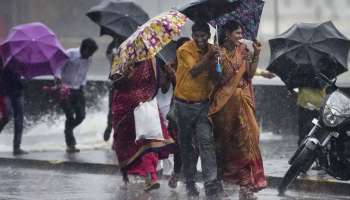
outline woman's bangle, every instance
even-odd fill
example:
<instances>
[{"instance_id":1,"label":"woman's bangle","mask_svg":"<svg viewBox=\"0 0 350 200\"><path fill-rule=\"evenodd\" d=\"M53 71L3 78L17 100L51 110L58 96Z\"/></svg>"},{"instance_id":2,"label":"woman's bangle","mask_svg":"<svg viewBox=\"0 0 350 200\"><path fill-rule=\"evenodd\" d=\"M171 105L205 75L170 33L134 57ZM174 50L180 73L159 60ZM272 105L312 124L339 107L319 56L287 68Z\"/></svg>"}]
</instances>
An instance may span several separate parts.
<instances>
[{"instance_id":1,"label":"woman's bangle","mask_svg":"<svg viewBox=\"0 0 350 200\"><path fill-rule=\"evenodd\" d=\"M252 59L251 58L251 63L257 63L259 58L259 56L254 55Z\"/></svg>"}]
</instances>

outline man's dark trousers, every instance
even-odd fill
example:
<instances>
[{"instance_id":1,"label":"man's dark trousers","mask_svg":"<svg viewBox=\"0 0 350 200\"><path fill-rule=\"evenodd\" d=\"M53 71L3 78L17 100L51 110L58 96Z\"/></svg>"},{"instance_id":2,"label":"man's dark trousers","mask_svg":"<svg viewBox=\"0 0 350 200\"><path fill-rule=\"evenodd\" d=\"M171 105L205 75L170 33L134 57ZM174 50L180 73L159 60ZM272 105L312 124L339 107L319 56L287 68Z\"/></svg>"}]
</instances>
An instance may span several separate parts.
<instances>
[{"instance_id":1,"label":"man's dark trousers","mask_svg":"<svg viewBox=\"0 0 350 200\"><path fill-rule=\"evenodd\" d=\"M65 129L64 134L65 132L65 137L66 145L69 146L74 146L76 145L76 141L73 132L74 128L78 126L84 119L86 114L85 109L86 102L83 89L82 87L79 89L71 89L70 92L69 97L61 102L61 106L66 116Z\"/></svg>"}]
</instances>

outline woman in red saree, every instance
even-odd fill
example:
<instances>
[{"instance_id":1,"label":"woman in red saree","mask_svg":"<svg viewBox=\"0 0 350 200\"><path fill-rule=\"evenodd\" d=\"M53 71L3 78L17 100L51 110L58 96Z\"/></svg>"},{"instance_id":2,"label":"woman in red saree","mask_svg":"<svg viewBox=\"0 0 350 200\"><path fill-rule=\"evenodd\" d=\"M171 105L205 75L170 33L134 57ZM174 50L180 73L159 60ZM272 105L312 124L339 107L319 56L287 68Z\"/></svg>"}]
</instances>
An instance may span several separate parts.
<instances>
[{"instance_id":1,"label":"woman in red saree","mask_svg":"<svg viewBox=\"0 0 350 200\"><path fill-rule=\"evenodd\" d=\"M238 184L240 188L239 196L240 200L254 200L258 198L253 194L267 186L259 145L259 130L255 115L255 106L251 80L255 73L258 57L262 46L257 42L253 43L254 51L254 55L250 57L246 45L239 42L242 38L242 29L240 24L234 21L230 21L223 27L225 35L225 39L220 50L220 54L223 73L211 96L211 106L209 110L209 114L213 123L214 137L216 142L219 172L222 180L229 183Z\"/></svg>"},{"instance_id":2,"label":"woman in red saree","mask_svg":"<svg viewBox=\"0 0 350 200\"><path fill-rule=\"evenodd\" d=\"M163 134L164 140L144 140L135 142L135 127L133 111L140 103L153 99L158 89L156 74L156 68L155 63L151 60L147 60L135 64L135 66L130 67L127 73L120 79L114 83L116 89L113 95L112 108L113 121L114 137L113 148L115 151L119 162L119 166L126 184L128 181L128 174L141 176L145 178L145 191L159 188L159 184L157 181L157 172L156 170L159 159L167 158L171 150L174 143L167 130L163 122L162 123Z\"/></svg>"}]
</instances>

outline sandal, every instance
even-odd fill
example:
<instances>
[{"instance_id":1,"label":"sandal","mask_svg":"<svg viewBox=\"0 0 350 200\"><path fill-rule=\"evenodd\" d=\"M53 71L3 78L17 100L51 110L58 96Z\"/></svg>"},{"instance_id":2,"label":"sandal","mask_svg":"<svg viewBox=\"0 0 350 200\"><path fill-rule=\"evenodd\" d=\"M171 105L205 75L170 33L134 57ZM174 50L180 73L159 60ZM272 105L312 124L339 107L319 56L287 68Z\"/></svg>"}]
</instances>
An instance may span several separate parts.
<instances>
[{"instance_id":1,"label":"sandal","mask_svg":"<svg viewBox=\"0 0 350 200\"><path fill-rule=\"evenodd\" d=\"M256 200L258 199L255 195L253 191L250 187L242 186L241 185L239 192L239 200Z\"/></svg>"},{"instance_id":2,"label":"sandal","mask_svg":"<svg viewBox=\"0 0 350 200\"><path fill-rule=\"evenodd\" d=\"M178 176L176 174L172 174L168 182L168 186L173 189L175 189L177 187L178 183Z\"/></svg>"},{"instance_id":3,"label":"sandal","mask_svg":"<svg viewBox=\"0 0 350 200\"><path fill-rule=\"evenodd\" d=\"M160 184L157 182L152 182L154 183L146 184L144 190L146 192L148 192L152 190L159 189L160 188Z\"/></svg>"}]
</instances>

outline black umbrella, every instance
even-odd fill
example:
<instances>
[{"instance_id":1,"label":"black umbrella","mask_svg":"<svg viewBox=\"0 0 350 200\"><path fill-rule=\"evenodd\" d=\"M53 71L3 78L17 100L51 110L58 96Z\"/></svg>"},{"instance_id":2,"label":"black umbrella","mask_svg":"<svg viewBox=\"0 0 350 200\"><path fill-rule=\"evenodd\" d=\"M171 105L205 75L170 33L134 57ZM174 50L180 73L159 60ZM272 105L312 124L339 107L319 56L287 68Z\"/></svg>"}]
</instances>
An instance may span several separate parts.
<instances>
[{"instance_id":1,"label":"black umbrella","mask_svg":"<svg viewBox=\"0 0 350 200\"><path fill-rule=\"evenodd\" d=\"M149 18L148 14L141 8L133 2L127 1L109 1L107 0L96 6L91 8L88 12L87 15L90 19L96 23L101 26L101 35L105 34L110 35L114 37L117 36L126 38L130 36L137 28L139 26L145 23Z\"/></svg>"},{"instance_id":2,"label":"black umbrella","mask_svg":"<svg viewBox=\"0 0 350 200\"><path fill-rule=\"evenodd\" d=\"M221 16L226 13L228 13L234 10L234 6L233 5L236 0L193 0L191 2L176 8L179 11L184 14L193 21L202 21L207 22L211 20L215 19Z\"/></svg>"},{"instance_id":3,"label":"black umbrella","mask_svg":"<svg viewBox=\"0 0 350 200\"><path fill-rule=\"evenodd\" d=\"M271 52L271 56L270 63L267 69L280 77L289 88L293 88L305 86L315 86L315 78L320 72L331 79L344 72L347 71L347 63L350 46L350 42L344 35L339 32L331 21L319 24L313 23L299 23L294 25L284 33L269 41Z\"/></svg>"}]
</instances>

